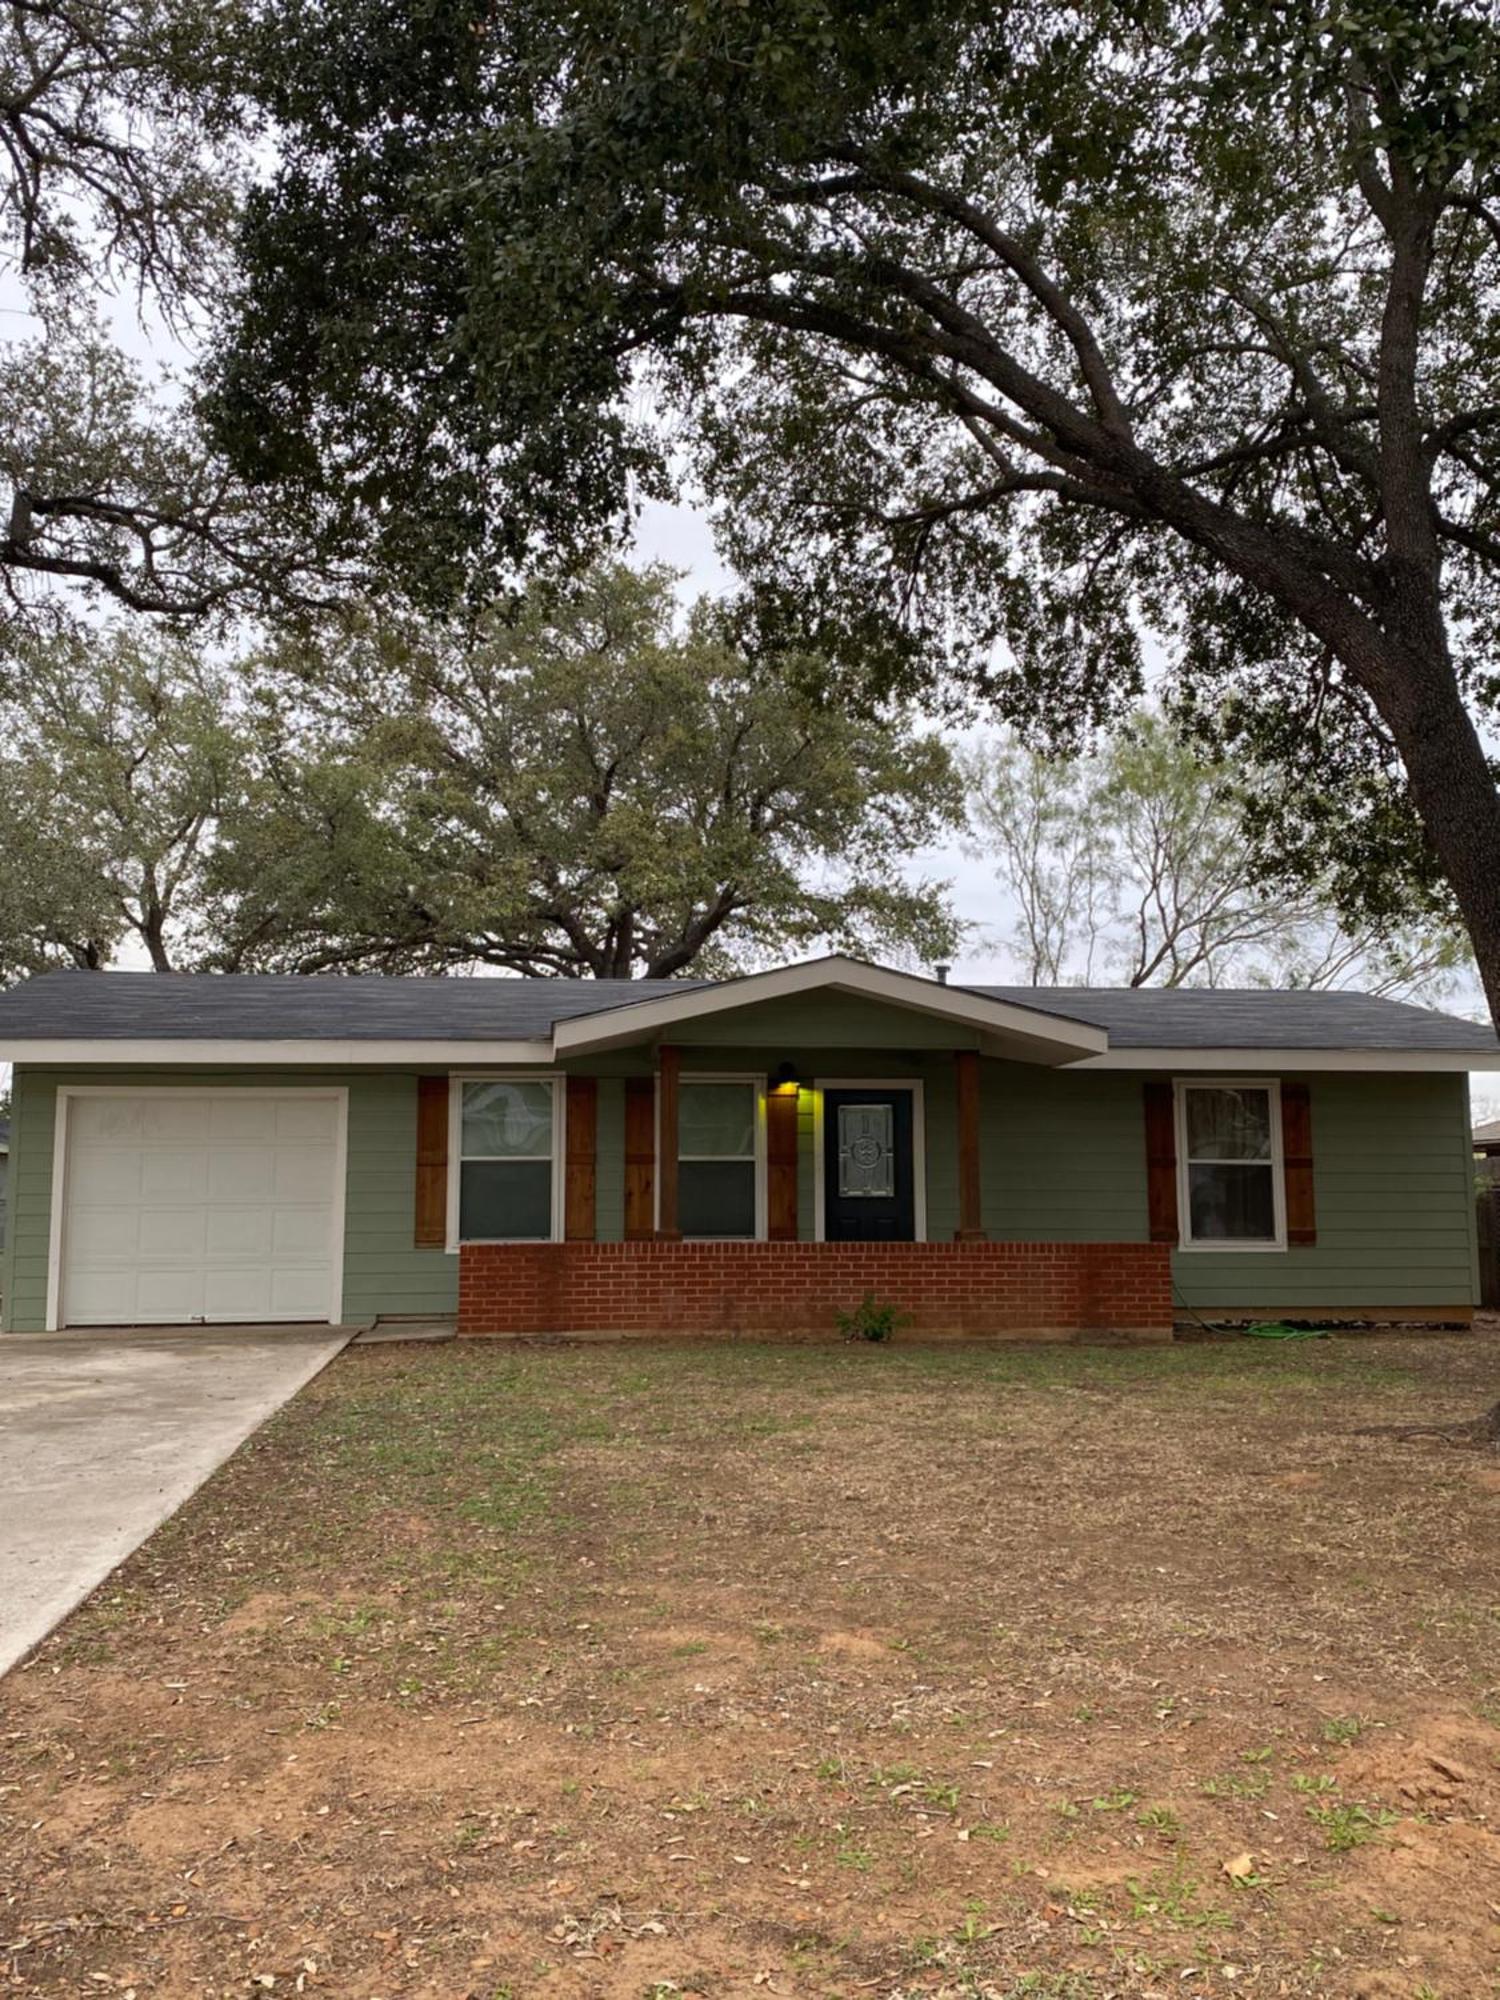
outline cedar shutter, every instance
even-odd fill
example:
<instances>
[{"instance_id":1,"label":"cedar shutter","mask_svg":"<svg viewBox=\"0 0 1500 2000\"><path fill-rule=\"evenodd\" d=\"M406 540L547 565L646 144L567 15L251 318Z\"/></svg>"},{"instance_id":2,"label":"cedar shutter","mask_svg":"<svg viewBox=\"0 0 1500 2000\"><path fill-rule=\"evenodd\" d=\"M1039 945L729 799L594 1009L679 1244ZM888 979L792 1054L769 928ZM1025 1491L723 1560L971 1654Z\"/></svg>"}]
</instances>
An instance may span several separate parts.
<instances>
[{"instance_id":1,"label":"cedar shutter","mask_svg":"<svg viewBox=\"0 0 1500 2000\"><path fill-rule=\"evenodd\" d=\"M1289 1246L1312 1246L1317 1240L1309 1083L1296 1079L1281 1084L1281 1117L1287 1241Z\"/></svg>"},{"instance_id":2,"label":"cedar shutter","mask_svg":"<svg viewBox=\"0 0 1500 2000\"><path fill-rule=\"evenodd\" d=\"M1170 1081L1152 1081L1144 1084L1145 1137L1146 1141L1148 1223L1150 1241L1177 1243L1179 1238L1174 1088Z\"/></svg>"},{"instance_id":3,"label":"cedar shutter","mask_svg":"<svg viewBox=\"0 0 1500 2000\"><path fill-rule=\"evenodd\" d=\"M627 1240L648 1240L654 1235L655 1105L655 1083L653 1077L627 1077L625 1088L624 1145L625 1159L624 1201L624 1232Z\"/></svg>"},{"instance_id":4,"label":"cedar shutter","mask_svg":"<svg viewBox=\"0 0 1500 2000\"><path fill-rule=\"evenodd\" d=\"M795 1085L789 1087L772 1084L766 1100L767 1138L767 1235L771 1241L796 1241L798 1236L798 1119L799 1093Z\"/></svg>"},{"instance_id":5,"label":"cedar shutter","mask_svg":"<svg viewBox=\"0 0 1500 2000\"><path fill-rule=\"evenodd\" d=\"M596 1227L597 1080L592 1077L568 1076L565 1085L565 1135L564 1236L566 1241L594 1241Z\"/></svg>"},{"instance_id":6,"label":"cedar shutter","mask_svg":"<svg viewBox=\"0 0 1500 2000\"><path fill-rule=\"evenodd\" d=\"M445 1248L447 1235L447 1198L450 1080L446 1075L422 1075L417 1078L416 1162L413 1242L416 1247Z\"/></svg>"}]
</instances>

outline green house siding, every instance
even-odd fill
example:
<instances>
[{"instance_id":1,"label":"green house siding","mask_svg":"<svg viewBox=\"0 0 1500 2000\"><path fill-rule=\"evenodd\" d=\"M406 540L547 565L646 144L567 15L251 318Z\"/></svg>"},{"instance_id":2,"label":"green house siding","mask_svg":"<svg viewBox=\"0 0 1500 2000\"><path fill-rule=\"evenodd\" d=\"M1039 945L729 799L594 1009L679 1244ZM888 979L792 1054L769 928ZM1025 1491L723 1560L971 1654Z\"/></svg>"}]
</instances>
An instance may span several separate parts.
<instances>
[{"instance_id":1,"label":"green house siding","mask_svg":"<svg viewBox=\"0 0 1500 2000\"><path fill-rule=\"evenodd\" d=\"M457 1300L457 1259L442 1251L414 1248L416 1075L412 1073L303 1070L247 1071L114 1069L49 1070L17 1068L13 1084L14 1225L4 1267L4 1328L9 1331L33 1331L45 1326L56 1089L59 1083L145 1087L284 1088L341 1086L348 1091L348 1159L346 1191L343 1315L351 1323L385 1314L453 1313Z\"/></svg>"},{"instance_id":2,"label":"green house siding","mask_svg":"<svg viewBox=\"0 0 1500 2000\"><path fill-rule=\"evenodd\" d=\"M984 1227L993 1239L1141 1241L1148 1237L1142 1087L1136 1076L1081 1073L988 1062L982 1069L981 1106L982 1206ZM951 1157L957 1146L949 1125L939 1139Z\"/></svg>"},{"instance_id":3,"label":"green house siding","mask_svg":"<svg viewBox=\"0 0 1500 2000\"><path fill-rule=\"evenodd\" d=\"M1363 1073L1312 1077L1317 1246L1280 1252L1177 1252L1173 1273L1181 1304L1204 1314L1250 1307L1284 1311L1463 1306L1478 1292L1465 1077ZM59 1082L203 1088L343 1086L349 1101L344 1317L453 1312L457 1302L457 1258L412 1245L417 1075L409 1071L21 1069L14 1078L9 1229L0 1267L6 1329L37 1330L45 1320L55 1100ZM1147 1232L1142 1076L984 1062L981 1087L983 1225L994 1240L1143 1241ZM813 1002L759 1009L754 1047L724 1039L684 1045L684 1069L767 1074L789 1060L804 1083L798 1118L798 1228L803 1241L815 1233L816 1079L915 1079L923 1084L928 1236L948 1240L957 1226L957 1144L952 1049L926 1046L924 1020L873 1007L861 1023L841 1004L837 1024L851 1036L834 1047L818 1036ZM623 1050L574 1069L599 1076L596 1229L601 1241L621 1240L624 1204L624 1077L652 1070L650 1050Z\"/></svg>"},{"instance_id":4,"label":"green house siding","mask_svg":"<svg viewBox=\"0 0 1500 2000\"><path fill-rule=\"evenodd\" d=\"M1463 1305L1478 1299L1466 1077L1459 1076L1343 1074L1311 1078L1317 1244L1280 1252L1179 1251L1173 1263L1181 1301L1199 1312L1243 1307L1300 1310Z\"/></svg>"}]
</instances>

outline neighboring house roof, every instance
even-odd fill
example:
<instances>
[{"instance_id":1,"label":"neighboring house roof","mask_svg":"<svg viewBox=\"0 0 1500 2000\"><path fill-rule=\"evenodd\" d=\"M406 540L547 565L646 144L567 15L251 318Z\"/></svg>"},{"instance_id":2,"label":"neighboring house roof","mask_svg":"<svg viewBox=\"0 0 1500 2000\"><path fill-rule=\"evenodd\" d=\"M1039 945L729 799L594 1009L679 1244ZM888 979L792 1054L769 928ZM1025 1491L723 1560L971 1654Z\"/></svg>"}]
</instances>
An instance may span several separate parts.
<instances>
[{"instance_id":1,"label":"neighboring house roof","mask_svg":"<svg viewBox=\"0 0 1500 2000\"><path fill-rule=\"evenodd\" d=\"M1473 1129L1473 1142L1475 1149L1490 1148L1500 1149L1500 1119L1479 1124Z\"/></svg>"},{"instance_id":2,"label":"neighboring house roof","mask_svg":"<svg viewBox=\"0 0 1500 2000\"><path fill-rule=\"evenodd\" d=\"M945 986L931 979L834 956L726 981L672 980L606 982L554 979L59 972L0 993L0 1051L20 1060L147 1060L118 1044L152 1044L150 1059L188 1060L195 1044L235 1045L235 1060L381 1060L404 1049L425 1059L545 1060L670 1036L673 1025L777 999L820 993L885 1002L970 1027L998 1052L1092 1067L1148 1067L1179 1055L1285 1057L1300 1051L1339 1058L1340 1067L1500 1068L1500 1041L1488 1027L1411 1005L1351 992Z\"/></svg>"},{"instance_id":3,"label":"neighboring house roof","mask_svg":"<svg viewBox=\"0 0 1500 2000\"><path fill-rule=\"evenodd\" d=\"M8 1153L10 1137L10 1122L5 1119L0 1119L0 1154Z\"/></svg>"}]
</instances>

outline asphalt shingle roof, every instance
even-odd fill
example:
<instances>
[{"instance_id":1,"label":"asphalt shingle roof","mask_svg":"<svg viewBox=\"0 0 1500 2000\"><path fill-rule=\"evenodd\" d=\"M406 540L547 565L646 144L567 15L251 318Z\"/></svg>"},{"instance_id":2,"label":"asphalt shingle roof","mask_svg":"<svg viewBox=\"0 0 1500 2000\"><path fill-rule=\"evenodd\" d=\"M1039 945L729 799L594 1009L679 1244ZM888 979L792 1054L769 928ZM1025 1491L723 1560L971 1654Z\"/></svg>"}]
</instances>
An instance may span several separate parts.
<instances>
[{"instance_id":1,"label":"asphalt shingle roof","mask_svg":"<svg viewBox=\"0 0 1500 2000\"><path fill-rule=\"evenodd\" d=\"M1002 1000L1070 1016L1107 1030L1113 1047L1334 1048L1344 1050L1473 1050L1497 1043L1492 1028L1417 1006L1356 992L1264 989L1012 987L968 988Z\"/></svg>"},{"instance_id":2,"label":"asphalt shingle roof","mask_svg":"<svg viewBox=\"0 0 1500 2000\"><path fill-rule=\"evenodd\" d=\"M614 982L556 979L93 973L64 971L30 980L0 995L0 1039L410 1040L475 1041L546 1039L554 1023L714 983L688 980ZM1107 1029L1113 1048L1261 1048L1478 1052L1500 1048L1491 1028L1415 1006L1351 992L988 986L962 989Z\"/></svg>"}]
</instances>

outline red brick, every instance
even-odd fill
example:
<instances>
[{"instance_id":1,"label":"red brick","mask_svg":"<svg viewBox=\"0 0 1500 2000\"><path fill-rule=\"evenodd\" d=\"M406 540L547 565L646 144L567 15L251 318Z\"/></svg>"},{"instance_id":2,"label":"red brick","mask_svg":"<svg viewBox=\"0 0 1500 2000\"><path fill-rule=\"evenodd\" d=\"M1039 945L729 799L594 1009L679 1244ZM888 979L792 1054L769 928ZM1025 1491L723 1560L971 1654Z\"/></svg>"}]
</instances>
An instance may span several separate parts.
<instances>
[{"instance_id":1,"label":"red brick","mask_svg":"<svg viewBox=\"0 0 1500 2000\"><path fill-rule=\"evenodd\" d=\"M696 1243L466 1245L460 1253L460 1333L474 1335L648 1332L806 1336L834 1334L836 1310L851 1308L869 1290L912 1315L913 1334L1049 1335L1112 1331L1165 1339L1172 1326L1170 1260L1164 1244L1014 1243L905 1245Z\"/></svg>"}]
</instances>

